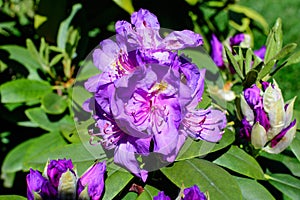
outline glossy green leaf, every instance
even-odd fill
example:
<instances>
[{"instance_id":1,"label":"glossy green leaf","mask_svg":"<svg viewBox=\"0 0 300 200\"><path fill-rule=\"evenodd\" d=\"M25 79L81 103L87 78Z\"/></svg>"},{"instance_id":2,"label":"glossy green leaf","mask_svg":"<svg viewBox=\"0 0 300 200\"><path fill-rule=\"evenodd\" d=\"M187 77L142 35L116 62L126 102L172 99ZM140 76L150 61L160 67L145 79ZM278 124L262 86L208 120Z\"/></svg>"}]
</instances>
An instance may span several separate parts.
<instances>
[{"instance_id":1,"label":"glossy green leaf","mask_svg":"<svg viewBox=\"0 0 300 200\"><path fill-rule=\"evenodd\" d=\"M217 159L213 161L214 163L227 168L234 171L246 176L256 179L260 179L260 180L264 179L264 175L263 171L257 161L243 150L235 146L231 146L231 148Z\"/></svg>"},{"instance_id":2,"label":"glossy green leaf","mask_svg":"<svg viewBox=\"0 0 300 200\"><path fill-rule=\"evenodd\" d=\"M12 195L0 195L0 200L25 200L28 198L22 197L24 196Z\"/></svg>"},{"instance_id":3,"label":"glossy green leaf","mask_svg":"<svg viewBox=\"0 0 300 200\"><path fill-rule=\"evenodd\" d=\"M61 135L57 132L51 132L53 133L48 133L34 139L31 145L27 148L26 153L23 158L23 170L29 170L29 168L40 169L38 170L43 170L44 167L46 163L41 163L38 165L32 165L32 161L33 158L41 154L44 154L48 152L53 149L66 145L66 142ZM46 149L44 145L48 145ZM31 163L31 164L27 164L30 163Z\"/></svg>"},{"instance_id":4,"label":"glossy green leaf","mask_svg":"<svg viewBox=\"0 0 300 200\"><path fill-rule=\"evenodd\" d=\"M11 81L4 83L1 87L1 102L4 103L13 103L24 102L33 100L38 99L51 92L52 92L52 88L51 87L47 82L43 81L32 80L24 79L16 79L18 80Z\"/></svg>"},{"instance_id":5,"label":"glossy green leaf","mask_svg":"<svg viewBox=\"0 0 300 200\"><path fill-rule=\"evenodd\" d=\"M44 151L31 157L31 159L26 160L26 166L33 166L40 167L45 165L48 159L56 159L60 158L61 159L63 158L72 159L73 164L76 165L77 170L78 174L82 174L87 168L89 166L93 164L93 163L96 159L103 160L107 157L106 156L105 153L100 145L95 146L89 145L91 144L84 142L86 143L82 143L68 144L49 149L48 151ZM97 155L91 153L91 150L97 151Z\"/></svg>"},{"instance_id":6,"label":"glossy green leaf","mask_svg":"<svg viewBox=\"0 0 300 200\"><path fill-rule=\"evenodd\" d=\"M105 181L105 192L103 198L103 200L110 200L117 196L124 188L133 178L134 176L130 173L119 167L113 164L111 164L107 166L108 175Z\"/></svg>"},{"instance_id":7,"label":"glossy green leaf","mask_svg":"<svg viewBox=\"0 0 300 200\"><path fill-rule=\"evenodd\" d=\"M9 58L18 62L24 66L29 72L29 74L28 79L35 80L41 80L40 76L38 74L37 69L40 69L41 67L39 63L34 59L31 56L29 51L25 48L20 46L14 45L2 45L4 46L0 46L0 49L2 49L6 51L10 54L9 57Z\"/></svg>"},{"instance_id":8,"label":"glossy green leaf","mask_svg":"<svg viewBox=\"0 0 300 200\"><path fill-rule=\"evenodd\" d=\"M283 41L282 36L283 38L282 31L282 23L280 18L279 17L276 21L269 34L266 43L266 47L265 60L264 58L266 64L268 62L281 50Z\"/></svg>"},{"instance_id":9,"label":"glossy green leaf","mask_svg":"<svg viewBox=\"0 0 300 200\"><path fill-rule=\"evenodd\" d=\"M156 188L152 186L148 185L147 184L144 188L144 191L138 196L137 200L153 200L154 197L158 195L158 192L161 191Z\"/></svg>"},{"instance_id":10,"label":"glossy green leaf","mask_svg":"<svg viewBox=\"0 0 300 200\"><path fill-rule=\"evenodd\" d=\"M246 178L236 177L235 178L237 182L240 187L242 193L243 199L244 200L251 200L255 199L260 200L258 199L271 200L275 200L275 199L269 191L259 183L255 180L250 179Z\"/></svg>"},{"instance_id":11,"label":"glossy green leaf","mask_svg":"<svg viewBox=\"0 0 300 200\"><path fill-rule=\"evenodd\" d=\"M60 114L64 112L68 105L67 106L67 101L65 97L60 96L54 93L49 93L43 97L41 101L42 107L46 113L53 114Z\"/></svg>"},{"instance_id":12,"label":"glossy green leaf","mask_svg":"<svg viewBox=\"0 0 300 200\"><path fill-rule=\"evenodd\" d=\"M284 194L292 199L297 199L299 198L300 184L300 180L288 174L270 174L268 177L267 175L269 183L272 185Z\"/></svg>"},{"instance_id":13,"label":"glossy green leaf","mask_svg":"<svg viewBox=\"0 0 300 200\"><path fill-rule=\"evenodd\" d=\"M14 173L23 169L23 163L24 157L28 148L29 148L34 141L33 139L30 140L28 140L18 145L9 152L6 156L3 162L1 169L1 177L4 181L4 185L7 187L12 187L14 179Z\"/></svg>"},{"instance_id":14,"label":"glossy green leaf","mask_svg":"<svg viewBox=\"0 0 300 200\"><path fill-rule=\"evenodd\" d=\"M292 157L282 154L272 154L262 151L260 154L260 156L273 160L280 162L286 166L291 172L294 176L296 176L300 177L300 161L296 158Z\"/></svg>"},{"instance_id":15,"label":"glossy green leaf","mask_svg":"<svg viewBox=\"0 0 300 200\"><path fill-rule=\"evenodd\" d=\"M298 132L290 145L290 147L292 151L300 162L300 136L299 132ZM299 122L298 120L298 124L300 124Z\"/></svg>"},{"instance_id":16,"label":"glossy green leaf","mask_svg":"<svg viewBox=\"0 0 300 200\"><path fill-rule=\"evenodd\" d=\"M75 15L82 7L82 5L80 4L74 4L72 8L72 10L69 16L65 20L61 22L58 32L57 39L57 44L60 49L66 49L66 45L68 38L68 30L70 26L71 22Z\"/></svg>"},{"instance_id":17,"label":"glossy green leaf","mask_svg":"<svg viewBox=\"0 0 300 200\"><path fill-rule=\"evenodd\" d=\"M202 140L198 141L193 140L190 138L187 139L180 151L177 157L176 161L189 159L197 157L201 157L205 156L210 153L213 152L217 151L229 145L233 142L235 138L234 133L232 133L229 129L225 129L225 133L224 133L222 138L218 143L214 143L208 142Z\"/></svg>"},{"instance_id":18,"label":"glossy green leaf","mask_svg":"<svg viewBox=\"0 0 300 200\"><path fill-rule=\"evenodd\" d=\"M46 114L43 109L39 107L34 107L36 108L31 108L26 110L25 113L26 115L29 119L40 127L48 131L52 131L57 130L59 129L58 124L54 123L51 122L48 118Z\"/></svg>"},{"instance_id":19,"label":"glossy green leaf","mask_svg":"<svg viewBox=\"0 0 300 200\"><path fill-rule=\"evenodd\" d=\"M134 8L132 4L132 0L113 0L116 4L122 8L130 14L132 14L134 12Z\"/></svg>"},{"instance_id":20,"label":"glossy green leaf","mask_svg":"<svg viewBox=\"0 0 300 200\"><path fill-rule=\"evenodd\" d=\"M186 187L190 187L194 185L194 184L198 185L201 191L209 193L210 199L217 200L229 200L242 199L242 195L236 180L226 171L220 167L206 160L194 158L196 159L193 159L176 162L170 167L165 167L160 170L175 184L180 188L183 184Z\"/></svg>"}]
</instances>

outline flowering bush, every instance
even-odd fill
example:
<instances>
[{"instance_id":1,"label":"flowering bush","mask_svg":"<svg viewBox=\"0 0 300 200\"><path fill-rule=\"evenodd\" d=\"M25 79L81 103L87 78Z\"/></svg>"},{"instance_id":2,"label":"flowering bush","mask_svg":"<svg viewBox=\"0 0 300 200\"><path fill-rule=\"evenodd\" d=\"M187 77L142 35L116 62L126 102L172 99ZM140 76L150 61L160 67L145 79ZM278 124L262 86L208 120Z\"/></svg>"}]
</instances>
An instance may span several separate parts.
<instances>
[{"instance_id":1,"label":"flowering bush","mask_svg":"<svg viewBox=\"0 0 300 200\"><path fill-rule=\"evenodd\" d=\"M42 9L35 13L33 3L24 4L29 12L19 12L18 19L24 26L34 17L34 29L37 35L26 38L26 46L6 44L1 46L0 67L2 73L7 76L0 88L2 106L7 119L11 119L20 132L38 135L26 135L24 140L7 154L2 162L1 175L5 188L14 187L18 183L26 187L24 178L20 181L15 173L22 170L26 174L27 188L16 195L0 195L4 199L46 199L236 199L297 199L299 195L300 144L299 139L299 115L296 96L285 102L284 91L274 75L281 69L299 62L299 52L294 52L297 45L293 43L283 46L281 22L279 18L270 31L264 19L255 11L231 1L190 1L183 1L174 19L177 26L175 31L162 28L167 18L160 12L135 5L130 1L116 1L113 7L98 8L97 12L108 20L99 21L99 28L87 28L93 17L83 14L90 2L73 5L68 17L58 23L57 33L42 30L52 18L43 16ZM24 30L8 24L0 27L0 34L14 38ZM265 43L254 46L253 31L257 27L265 33L269 32ZM114 8L120 16L112 18L108 8ZM8 0L3 12L13 14L16 10L9 10ZM226 16L225 27L218 17ZM236 15L244 17L239 26ZM36 3L42 8L45 2ZM189 19L187 26L183 19ZM84 16L91 17L86 22ZM129 12L130 22L126 20Z\"/></svg>"}]
</instances>

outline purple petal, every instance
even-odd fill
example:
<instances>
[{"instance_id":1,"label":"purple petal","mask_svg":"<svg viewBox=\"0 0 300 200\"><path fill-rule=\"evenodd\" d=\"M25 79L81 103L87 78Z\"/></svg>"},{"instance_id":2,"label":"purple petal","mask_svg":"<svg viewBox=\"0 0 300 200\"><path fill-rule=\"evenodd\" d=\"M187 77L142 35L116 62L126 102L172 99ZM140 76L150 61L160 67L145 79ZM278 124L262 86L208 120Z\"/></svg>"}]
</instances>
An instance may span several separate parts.
<instances>
[{"instance_id":1,"label":"purple petal","mask_svg":"<svg viewBox=\"0 0 300 200\"><path fill-rule=\"evenodd\" d=\"M113 62L114 63L116 63L116 61L120 52L120 49L118 45L113 41L109 39L105 39L107 40L103 40L100 44L100 48L95 49L93 53L93 62L96 67L100 70L106 72L112 69Z\"/></svg>"},{"instance_id":2,"label":"purple petal","mask_svg":"<svg viewBox=\"0 0 300 200\"><path fill-rule=\"evenodd\" d=\"M183 200L205 200L207 199L205 195L203 194L205 193L202 193L197 185L194 185L194 186L184 189L184 196Z\"/></svg>"},{"instance_id":3,"label":"purple petal","mask_svg":"<svg viewBox=\"0 0 300 200\"><path fill-rule=\"evenodd\" d=\"M254 50L254 54L260 58L262 60L264 60L266 50L266 46L263 45L260 49L256 50Z\"/></svg>"},{"instance_id":4,"label":"purple petal","mask_svg":"<svg viewBox=\"0 0 300 200\"><path fill-rule=\"evenodd\" d=\"M160 191L157 196L155 196L154 195L153 200L171 200L171 198L166 195L165 195L163 191Z\"/></svg>"},{"instance_id":5,"label":"purple petal","mask_svg":"<svg viewBox=\"0 0 300 200\"><path fill-rule=\"evenodd\" d=\"M106 165L105 161L103 162L98 162L96 163L92 166L82 175L78 181L78 183L80 186L77 192L79 196L81 192L82 192L83 188L87 186L89 195L92 200L98 200L101 198L104 188L104 177L106 170Z\"/></svg>"},{"instance_id":6,"label":"purple petal","mask_svg":"<svg viewBox=\"0 0 300 200\"><path fill-rule=\"evenodd\" d=\"M182 130L186 132L189 136L195 139L199 139L204 140L211 142L218 142L222 137L227 122L225 114L218 110L209 109L205 110L197 110L189 112L185 117L182 123L183 125Z\"/></svg>"},{"instance_id":7,"label":"purple petal","mask_svg":"<svg viewBox=\"0 0 300 200\"><path fill-rule=\"evenodd\" d=\"M270 122L267 115L264 110L260 107L259 107L255 109L254 108L255 121L253 122L259 122L260 125L264 127L267 132L270 128L271 127Z\"/></svg>"},{"instance_id":8,"label":"purple petal","mask_svg":"<svg viewBox=\"0 0 300 200\"><path fill-rule=\"evenodd\" d=\"M30 200L34 200L34 194L35 192L39 194L43 199L55 199L57 195L57 190L50 184L46 178L42 176L42 175L39 171L30 169L30 173L26 176L27 186L27 198Z\"/></svg>"},{"instance_id":9,"label":"purple petal","mask_svg":"<svg viewBox=\"0 0 300 200\"><path fill-rule=\"evenodd\" d=\"M285 128L277 135L271 140L271 146L272 148L275 147L286 134L290 129L296 125L296 119L293 121Z\"/></svg>"},{"instance_id":10,"label":"purple petal","mask_svg":"<svg viewBox=\"0 0 300 200\"><path fill-rule=\"evenodd\" d=\"M240 136L243 138L247 138L245 139L250 140L251 136L252 127L248 121L247 122L246 118L243 118L242 121L242 127L240 131Z\"/></svg>"},{"instance_id":11,"label":"purple petal","mask_svg":"<svg viewBox=\"0 0 300 200\"><path fill-rule=\"evenodd\" d=\"M56 188L57 188L59 184L59 180L62 174L68 170L68 169L72 171L73 173L73 165L71 160L63 159L59 159L57 160L50 160L50 161L47 167L47 177L48 177L51 184Z\"/></svg>"},{"instance_id":12,"label":"purple petal","mask_svg":"<svg viewBox=\"0 0 300 200\"><path fill-rule=\"evenodd\" d=\"M145 182L148 176L148 174L146 170L140 168L140 166L136 158L136 152L138 151L134 145L128 142L124 142L126 143L120 143L118 147L116 147L114 154L114 162L119 165L126 168L128 170L137 176L141 178ZM149 141L149 147L150 145L150 139Z\"/></svg>"},{"instance_id":13,"label":"purple petal","mask_svg":"<svg viewBox=\"0 0 300 200\"><path fill-rule=\"evenodd\" d=\"M240 43L244 41L245 37L246 36L242 33L238 33L240 34L237 34L230 38L230 46L236 46L240 44Z\"/></svg>"},{"instance_id":14,"label":"purple petal","mask_svg":"<svg viewBox=\"0 0 300 200\"><path fill-rule=\"evenodd\" d=\"M249 106L253 109L257 107L262 107L262 96L260 96L260 89L255 85L254 85L250 88L246 88L248 89L244 90L244 95L245 99Z\"/></svg>"},{"instance_id":15,"label":"purple petal","mask_svg":"<svg viewBox=\"0 0 300 200\"><path fill-rule=\"evenodd\" d=\"M161 48L169 50L178 50L183 49L189 47L195 47L199 46L203 44L203 41L202 36L192 31L188 30L185 30L181 31L176 31L172 32L165 37L162 41L158 48Z\"/></svg>"},{"instance_id":16,"label":"purple petal","mask_svg":"<svg viewBox=\"0 0 300 200\"><path fill-rule=\"evenodd\" d=\"M212 59L217 66L222 69L225 69L224 61L223 60L223 46L222 44L214 34L212 36L211 42L210 40L211 46L211 55Z\"/></svg>"},{"instance_id":17,"label":"purple petal","mask_svg":"<svg viewBox=\"0 0 300 200\"><path fill-rule=\"evenodd\" d=\"M134 12L131 16L131 23L138 29L149 28L158 30L160 29L160 25L156 16L147 10L145 9L141 9L137 12Z\"/></svg>"}]
</instances>

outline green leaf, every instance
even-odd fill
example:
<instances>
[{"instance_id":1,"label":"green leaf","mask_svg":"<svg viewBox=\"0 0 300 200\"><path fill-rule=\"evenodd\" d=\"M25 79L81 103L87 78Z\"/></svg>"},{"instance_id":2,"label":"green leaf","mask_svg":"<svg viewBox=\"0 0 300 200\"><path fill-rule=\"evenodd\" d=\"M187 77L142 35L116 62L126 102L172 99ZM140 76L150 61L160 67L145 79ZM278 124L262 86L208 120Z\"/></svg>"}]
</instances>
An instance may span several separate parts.
<instances>
[{"instance_id":1,"label":"green leaf","mask_svg":"<svg viewBox=\"0 0 300 200\"><path fill-rule=\"evenodd\" d=\"M228 48L229 47L224 46L227 58L228 58L228 60L235 70L241 79L242 81L244 78L244 76L239 66L232 53Z\"/></svg>"},{"instance_id":2,"label":"green leaf","mask_svg":"<svg viewBox=\"0 0 300 200\"><path fill-rule=\"evenodd\" d=\"M119 167L113 164L109 164L108 167L107 172L108 170L108 176L105 181L105 192L103 198L103 200L110 200L117 196L125 187L133 178L134 176L130 173Z\"/></svg>"},{"instance_id":3,"label":"green leaf","mask_svg":"<svg viewBox=\"0 0 300 200\"><path fill-rule=\"evenodd\" d=\"M6 51L10 54L9 57L9 58L18 62L24 66L29 72L29 74L28 79L35 80L41 80L41 79L38 74L37 69L41 68L39 63L34 59L31 56L29 51L25 48L20 46L14 45L3 45L5 46L0 46L0 49L2 49Z\"/></svg>"},{"instance_id":4,"label":"green leaf","mask_svg":"<svg viewBox=\"0 0 300 200\"><path fill-rule=\"evenodd\" d=\"M236 180L226 171L220 167L208 161L201 159L192 159L176 162L170 167L165 167L160 170L176 185L180 188L184 185L186 187L190 187L194 185L198 185L201 191L209 193L210 199L217 200L229 200L242 199L242 195Z\"/></svg>"},{"instance_id":5,"label":"green leaf","mask_svg":"<svg viewBox=\"0 0 300 200\"><path fill-rule=\"evenodd\" d=\"M12 195L0 195L0 200L25 200L28 198L22 197L24 196Z\"/></svg>"},{"instance_id":6,"label":"green leaf","mask_svg":"<svg viewBox=\"0 0 300 200\"><path fill-rule=\"evenodd\" d=\"M284 194L291 198L292 199L299 199L300 184L300 180L290 175L286 174L270 174L268 177L267 175L269 183L272 185Z\"/></svg>"},{"instance_id":7,"label":"green leaf","mask_svg":"<svg viewBox=\"0 0 300 200\"><path fill-rule=\"evenodd\" d=\"M27 48L30 53L31 57L34 59L40 64L41 68L41 69L45 70L46 68L46 64L45 62L40 55L31 39L27 38L29 39L26 39L26 44Z\"/></svg>"},{"instance_id":8,"label":"green leaf","mask_svg":"<svg viewBox=\"0 0 300 200\"><path fill-rule=\"evenodd\" d=\"M225 133L224 133L222 138L218 143L214 143L203 141L205 140L196 141L189 138L186 140L177 157L176 161L189 159L197 157L205 156L210 153L217 151L224 148L229 145L233 142L235 138L234 133L232 133L229 129L225 129Z\"/></svg>"},{"instance_id":9,"label":"green leaf","mask_svg":"<svg viewBox=\"0 0 300 200\"><path fill-rule=\"evenodd\" d=\"M52 89L48 82L42 81L23 79L18 79L16 80L7 82L2 85L0 89L1 89L1 102L4 103L13 103L24 102L33 100L38 99L42 97L48 93L52 92Z\"/></svg>"},{"instance_id":10,"label":"green leaf","mask_svg":"<svg viewBox=\"0 0 300 200\"><path fill-rule=\"evenodd\" d=\"M132 200L137 198L138 194L134 192L129 192L121 199L124 200Z\"/></svg>"},{"instance_id":11,"label":"green leaf","mask_svg":"<svg viewBox=\"0 0 300 200\"><path fill-rule=\"evenodd\" d=\"M260 154L260 156L273 160L280 162L286 166L292 173L295 177L296 176L300 177L300 161L296 158L291 157L283 154L272 154L262 151Z\"/></svg>"},{"instance_id":12,"label":"green leaf","mask_svg":"<svg viewBox=\"0 0 300 200\"><path fill-rule=\"evenodd\" d=\"M214 163L227 168L234 171L246 176L256 179L262 180L264 179L264 175L263 171L257 161L251 156L245 152L241 149L235 146L231 146L231 148L224 154L217 159L213 161Z\"/></svg>"},{"instance_id":13,"label":"green leaf","mask_svg":"<svg viewBox=\"0 0 300 200\"><path fill-rule=\"evenodd\" d=\"M298 63L300 62L300 51L296 51L298 52L293 53L290 57L286 59L284 66L287 66Z\"/></svg>"},{"instance_id":14,"label":"green leaf","mask_svg":"<svg viewBox=\"0 0 300 200\"><path fill-rule=\"evenodd\" d=\"M84 143L67 144L65 145L56 147L56 148L49 149L48 151L44 151L34 156L32 156L30 160L28 159L25 164L27 166L41 166L45 165L48 159L56 159L61 158L72 159L73 164L76 165L77 170L79 175L86 171L87 167L93 164L93 162L97 159L102 160L106 159L106 157L105 153L100 145L94 146L90 145L90 144L86 142ZM92 153L92 151L97 152L97 155Z\"/></svg>"},{"instance_id":15,"label":"green leaf","mask_svg":"<svg viewBox=\"0 0 300 200\"><path fill-rule=\"evenodd\" d=\"M295 155L297 158L299 162L300 160L300 134L298 133L296 133L296 135L291 144L290 143L290 147L292 151ZM300 124L299 122L298 120L298 124Z\"/></svg>"},{"instance_id":16,"label":"green leaf","mask_svg":"<svg viewBox=\"0 0 300 200\"><path fill-rule=\"evenodd\" d=\"M296 49L297 45L296 43L290 43L288 44L281 49L273 58L273 59L278 60L282 59L283 58L288 55Z\"/></svg>"},{"instance_id":17,"label":"green leaf","mask_svg":"<svg viewBox=\"0 0 300 200\"><path fill-rule=\"evenodd\" d=\"M271 195L269 191L255 180L250 179L246 178L235 177L236 180L242 192L243 200L263 199L266 200L275 200L275 198Z\"/></svg>"},{"instance_id":18,"label":"green leaf","mask_svg":"<svg viewBox=\"0 0 300 200\"><path fill-rule=\"evenodd\" d=\"M264 61L265 59L265 63L267 63L281 50L283 41L282 36L283 38L282 31L282 25L281 20L279 17L276 21L276 22L269 34L266 43L266 51Z\"/></svg>"},{"instance_id":19,"label":"green leaf","mask_svg":"<svg viewBox=\"0 0 300 200\"><path fill-rule=\"evenodd\" d=\"M60 96L54 93L49 93L43 97L41 101L42 107L46 113L53 114L60 114L64 112L68 105L65 97Z\"/></svg>"},{"instance_id":20,"label":"green leaf","mask_svg":"<svg viewBox=\"0 0 300 200\"><path fill-rule=\"evenodd\" d=\"M130 0L113 0L116 4L126 11L130 14L132 14L134 12L134 8L132 4L132 1Z\"/></svg>"},{"instance_id":21,"label":"green leaf","mask_svg":"<svg viewBox=\"0 0 300 200\"><path fill-rule=\"evenodd\" d=\"M51 132L53 133L48 133L34 139L33 140L32 144L27 148L26 153L23 158L23 170L29 170L29 168L38 169L42 171L46 163L47 162L41 163L38 165L30 165L27 163L32 163L32 159L38 155L48 153L49 151L65 145L66 145L66 142L61 135L57 132ZM46 144L48 148L45 148L44 144Z\"/></svg>"},{"instance_id":22,"label":"green leaf","mask_svg":"<svg viewBox=\"0 0 300 200\"><path fill-rule=\"evenodd\" d=\"M47 115L42 108L38 107L34 107L36 108L31 108L26 110L25 113L28 118L33 122L39 125L39 127L45 130L50 131L58 131L63 128L64 125L67 124L71 123L72 118L71 120L70 116L66 115L61 119L58 121L54 122L49 120Z\"/></svg>"},{"instance_id":23,"label":"green leaf","mask_svg":"<svg viewBox=\"0 0 300 200\"><path fill-rule=\"evenodd\" d=\"M82 7L82 5L80 4L74 4L72 8L71 14L63 21L61 23L59 27L57 39L57 44L60 49L66 49L66 45L68 38L68 30L70 26L71 22L75 15Z\"/></svg>"},{"instance_id":24,"label":"green leaf","mask_svg":"<svg viewBox=\"0 0 300 200\"><path fill-rule=\"evenodd\" d=\"M3 162L1 169L1 177L4 181L4 185L7 187L12 187L14 179L14 173L23 169L23 161L27 150L34 141L34 140L30 139L32 140L28 140L18 145L11 150L6 156Z\"/></svg>"},{"instance_id":25,"label":"green leaf","mask_svg":"<svg viewBox=\"0 0 300 200\"><path fill-rule=\"evenodd\" d=\"M153 200L154 197L158 195L158 192L161 191L156 188L149 185L147 185L144 187L144 191L138 196L137 200Z\"/></svg>"}]
</instances>

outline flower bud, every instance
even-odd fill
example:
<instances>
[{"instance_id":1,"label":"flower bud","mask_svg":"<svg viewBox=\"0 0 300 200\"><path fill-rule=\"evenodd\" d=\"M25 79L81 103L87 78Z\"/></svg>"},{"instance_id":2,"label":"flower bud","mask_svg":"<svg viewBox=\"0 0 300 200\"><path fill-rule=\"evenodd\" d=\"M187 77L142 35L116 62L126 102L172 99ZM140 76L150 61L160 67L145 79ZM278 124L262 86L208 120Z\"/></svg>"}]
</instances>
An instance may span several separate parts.
<instances>
[{"instance_id":1,"label":"flower bud","mask_svg":"<svg viewBox=\"0 0 300 200\"><path fill-rule=\"evenodd\" d=\"M97 162L92 166L82 175L78 181L78 189L77 193L81 199L86 199L83 197L87 196L86 191L87 193L88 191L88 195L91 199L92 200L98 200L101 198L103 190L104 190L104 176L106 169L106 163L104 162ZM87 191L86 190L87 187Z\"/></svg>"},{"instance_id":2,"label":"flower bud","mask_svg":"<svg viewBox=\"0 0 300 200\"><path fill-rule=\"evenodd\" d=\"M256 122L253 126L252 128L251 135L251 144L253 145L255 149L260 149L264 147L264 146L267 142L267 136L265 128L258 123L260 122Z\"/></svg>"},{"instance_id":3,"label":"flower bud","mask_svg":"<svg viewBox=\"0 0 300 200\"><path fill-rule=\"evenodd\" d=\"M74 175L75 174L68 169L67 170L67 171L61 175L60 179L59 180L58 191L58 195L59 199L76 199L76 195L77 177Z\"/></svg>"}]
</instances>

